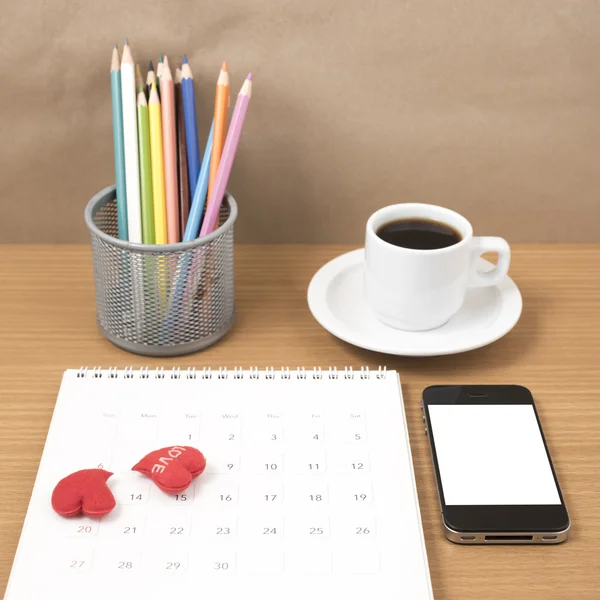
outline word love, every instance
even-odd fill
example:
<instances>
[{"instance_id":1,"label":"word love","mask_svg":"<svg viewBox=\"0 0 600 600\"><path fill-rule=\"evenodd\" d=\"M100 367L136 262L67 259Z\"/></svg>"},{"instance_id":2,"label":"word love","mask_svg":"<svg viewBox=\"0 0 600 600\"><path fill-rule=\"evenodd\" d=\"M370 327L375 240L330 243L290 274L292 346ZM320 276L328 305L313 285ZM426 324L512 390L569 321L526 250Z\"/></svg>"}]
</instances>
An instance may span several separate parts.
<instances>
[{"instance_id":1,"label":"word love","mask_svg":"<svg viewBox=\"0 0 600 600\"><path fill-rule=\"evenodd\" d=\"M170 462L179 457L182 453L186 451L186 447L181 447L175 446L168 451L167 456L160 457L157 464L152 465L151 473L163 473L166 467Z\"/></svg>"},{"instance_id":2,"label":"word love","mask_svg":"<svg viewBox=\"0 0 600 600\"><path fill-rule=\"evenodd\" d=\"M195 448L187 446L174 446L157 450L150 453L134 466L132 470L143 474L151 478L158 487L165 492L173 494L180 493L187 489L193 480L203 472L206 466L206 460L202 453Z\"/></svg>"}]
</instances>

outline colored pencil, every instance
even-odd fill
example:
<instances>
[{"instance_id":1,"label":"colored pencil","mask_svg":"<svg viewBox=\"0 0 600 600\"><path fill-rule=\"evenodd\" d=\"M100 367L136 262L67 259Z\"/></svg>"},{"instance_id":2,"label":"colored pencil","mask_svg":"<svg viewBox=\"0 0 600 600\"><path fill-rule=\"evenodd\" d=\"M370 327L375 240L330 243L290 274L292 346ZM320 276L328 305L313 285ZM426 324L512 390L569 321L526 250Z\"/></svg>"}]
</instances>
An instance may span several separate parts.
<instances>
[{"instance_id":1,"label":"colored pencil","mask_svg":"<svg viewBox=\"0 0 600 600\"><path fill-rule=\"evenodd\" d=\"M146 80L146 86L145 90L147 99L149 96L152 85L152 82L156 80L156 75L152 61L150 59L148 66L148 70Z\"/></svg>"},{"instance_id":2,"label":"colored pencil","mask_svg":"<svg viewBox=\"0 0 600 600\"><path fill-rule=\"evenodd\" d=\"M213 122L208 137L201 167L191 206L187 224L185 229L183 241L190 241L198 237L201 221L203 216L205 203L207 196L207 191L209 179L211 150L212 150L214 130L214 122Z\"/></svg>"},{"instance_id":3,"label":"colored pencil","mask_svg":"<svg viewBox=\"0 0 600 600\"><path fill-rule=\"evenodd\" d=\"M160 93L160 79L162 75L163 61L163 56L162 52L159 56L159 57L157 65L156 74L157 89Z\"/></svg>"},{"instance_id":4,"label":"colored pencil","mask_svg":"<svg viewBox=\"0 0 600 600\"><path fill-rule=\"evenodd\" d=\"M138 135L140 168L141 202L142 238L144 244L155 244L154 219L153 192L149 121L148 105L143 84L139 88L137 100Z\"/></svg>"},{"instance_id":5,"label":"colored pencil","mask_svg":"<svg viewBox=\"0 0 600 600\"><path fill-rule=\"evenodd\" d=\"M179 222L179 211L177 157L174 84L167 56L164 57L161 81L162 92L161 97L164 171L167 220L167 233L168 243L176 243L181 241L181 237Z\"/></svg>"},{"instance_id":6,"label":"colored pencil","mask_svg":"<svg viewBox=\"0 0 600 600\"><path fill-rule=\"evenodd\" d=\"M194 90L194 82L192 72L186 56L184 55L182 70L182 90L184 109L186 137L186 143L188 167L188 175L190 191L190 195L193 197L200 170L200 163L198 137L196 117L196 108Z\"/></svg>"},{"instance_id":7,"label":"colored pencil","mask_svg":"<svg viewBox=\"0 0 600 600\"><path fill-rule=\"evenodd\" d=\"M112 55L111 68L111 85L112 107L113 133L116 188L117 213L118 225L118 235L120 240L128 240L127 207L125 163L124 147L121 80L118 47L115 45Z\"/></svg>"},{"instance_id":8,"label":"colored pencil","mask_svg":"<svg viewBox=\"0 0 600 600\"><path fill-rule=\"evenodd\" d=\"M134 63L129 45L126 41L124 46L121 67L123 130L125 161L128 230L128 241L138 243L142 243L140 193L138 145L137 134L137 126L135 80Z\"/></svg>"},{"instance_id":9,"label":"colored pencil","mask_svg":"<svg viewBox=\"0 0 600 600\"><path fill-rule=\"evenodd\" d=\"M212 147L210 166L210 173L208 191L208 198L210 198L214 184L225 140L227 125L227 115L229 104L229 95L230 91L229 78L227 63L224 62L221 69L217 83L216 90L214 112L214 137Z\"/></svg>"},{"instance_id":10,"label":"colored pencil","mask_svg":"<svg viewBox=\"0 0 600 600\"><path fill-rule=\"evenodd\" d=\"M208 202L208 207L201 227L200 236L205 236L214 230L218 222L219 213L232 167L251 96L252 84L252 74L249 74L240 91L235 105L216 177L215 184Z\"/></svg>"},{"instance_id":11,"label":"colored pencil","mask_svg":"<svg viewBox=\"0 0 600 600\"><path fill-rule=\"evenodd\" d=\"M135 83L137 92L139 93L139 89L142 87L143 89L143 81L141 71L139 64L135 64Z\"/></svg>"},{"instance_id":12,"label":"colored pencil","mask_svg":"<svg viewBox=\"0 0 600 600\"><path fill-rule=\"evenodd\" d=\"M189 186L187 164L187 157L185 133L185 124L181 83L181 68L176 69L174 89L177 129L177 142L178 182L179 204L180 231L184 233L186 226L190 208L190 201Z\"/></svg>"},{"instance_id":13,"label":"colored pencil","mask_svg":"<svg viewBox=\"0 0 600 600\"><path fill-rule=\"evenodd\" d=\"M163 244L167 243L166 208L165 197L163 153L162 128L161 119L161 108L155 81L152 86L148 103L152 168L153 195L154 207L154 218L155 240L156 244Z\"/></svg>"}]
</instances>

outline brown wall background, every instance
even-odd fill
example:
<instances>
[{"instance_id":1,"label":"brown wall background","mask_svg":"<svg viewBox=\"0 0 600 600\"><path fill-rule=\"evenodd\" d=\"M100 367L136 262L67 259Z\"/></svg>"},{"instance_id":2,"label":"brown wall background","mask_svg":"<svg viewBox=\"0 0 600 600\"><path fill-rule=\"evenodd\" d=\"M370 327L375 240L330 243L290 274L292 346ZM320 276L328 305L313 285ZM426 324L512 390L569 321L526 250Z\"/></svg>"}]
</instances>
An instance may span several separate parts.
<instances>
[{"instance_id":1,"label":"brown wall background","mask_svg":"<svg viewBox=\"0 0 600 600\"><path fill-rule=\"evenodd\" d=\"M287 0L112 0L81 2L70 0L2 0L0 20L0 242L80 242L89 239L81 216L88 197L113 180L109 66L112 43L129 37L136 59L144 65L162 51L177 59L186 51L195 74L200 130L204 138L210 122L215 82L222 59L229 60L234 95L249 70L254 71L254 95L230 187L241 205L236 240L248 242L360 242L367 215L384 204L406 201L436 202L462 211L473 221L477 233L501 235L512 241L600 241L600 3L596 0L529 0L525 2L466 0Z\"/></svg>"}]
</instances>

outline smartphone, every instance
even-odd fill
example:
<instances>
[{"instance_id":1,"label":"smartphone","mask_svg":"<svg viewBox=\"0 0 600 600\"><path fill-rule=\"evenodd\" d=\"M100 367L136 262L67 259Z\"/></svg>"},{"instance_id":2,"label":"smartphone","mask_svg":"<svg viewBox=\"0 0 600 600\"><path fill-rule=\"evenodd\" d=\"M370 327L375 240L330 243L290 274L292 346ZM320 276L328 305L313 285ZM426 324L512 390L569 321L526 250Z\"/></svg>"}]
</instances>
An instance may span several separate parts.
<instances>
[{"instance_id":1,"label":"smartphone","mask_svg":"<svg viewBox=\"0 0 600 600\"><path fill-rule=\"evenodd\" d=\"M439 497L445 536L453 542L464 544L555 544L567 540L570 521L544 436L531 392L527 388L516 385L440 386L426 387L422 399L423 420L429 440Z\"/></svg>"}]
</instances>

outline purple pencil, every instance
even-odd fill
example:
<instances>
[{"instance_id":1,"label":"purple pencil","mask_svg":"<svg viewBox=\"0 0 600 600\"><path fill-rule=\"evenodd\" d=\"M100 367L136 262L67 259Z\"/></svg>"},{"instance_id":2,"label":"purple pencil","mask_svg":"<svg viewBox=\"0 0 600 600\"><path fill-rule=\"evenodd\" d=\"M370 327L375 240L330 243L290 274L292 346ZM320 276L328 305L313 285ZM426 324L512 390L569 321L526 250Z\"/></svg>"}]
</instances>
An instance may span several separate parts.
<instances>
[{"instance_id":1,"label":"purple pencil","mask_svg":"<svg viewBox=\"0 0 600 600\"><path fill-rule=\"evenodd\" d=\"M208 204L200 232L200 237L207 235L213 231L217 223L223 198L225 193L242 130L251 97L252 83L252 74L249 74L240 91L233 112L229 128L224 145L218 169L215 178L215 183Z\"/></svg>"}]
</instances>

